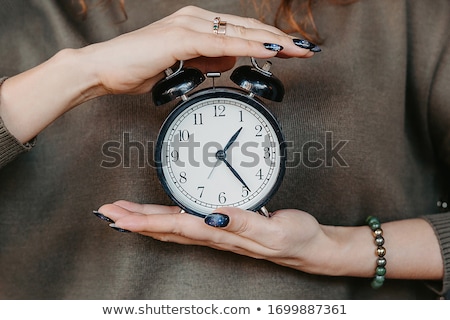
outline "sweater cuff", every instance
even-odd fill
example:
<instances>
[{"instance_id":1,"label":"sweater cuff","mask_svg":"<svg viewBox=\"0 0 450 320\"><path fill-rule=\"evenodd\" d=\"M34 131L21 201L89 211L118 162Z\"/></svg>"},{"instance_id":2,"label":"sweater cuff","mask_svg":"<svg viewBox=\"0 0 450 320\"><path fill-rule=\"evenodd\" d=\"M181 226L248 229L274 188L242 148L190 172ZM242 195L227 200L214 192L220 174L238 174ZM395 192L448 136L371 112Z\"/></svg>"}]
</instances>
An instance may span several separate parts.
<instances>
[{"instance_id":1,"label":"sweater cuff","mask_svg":"<svg viewBox=\"0 0 450 320\"><path fill-rule=\"evenodd\" d=\"M450 293L450 212L443 213L423 216L424 219L429 222L433 229L438 239L440 245L444 266L444 275L443 279L442 288L439 292L439 294L444 295Z\"/></svg>"},{"instance_id":2,"label":"sweater cuff","mask_svg":"<svg viewBox=\"0 0 450 320\"><path fill-rule=\"evenodd\" d=\"M31 149L35 144L35 139L27 143L23 144L19 141L9 132L5 126L1 117L0 118L0 168L1 168L14 159L20 154ZM8 78L0 78L0 90L2 83Z\"/></svg>"}]
</instances>

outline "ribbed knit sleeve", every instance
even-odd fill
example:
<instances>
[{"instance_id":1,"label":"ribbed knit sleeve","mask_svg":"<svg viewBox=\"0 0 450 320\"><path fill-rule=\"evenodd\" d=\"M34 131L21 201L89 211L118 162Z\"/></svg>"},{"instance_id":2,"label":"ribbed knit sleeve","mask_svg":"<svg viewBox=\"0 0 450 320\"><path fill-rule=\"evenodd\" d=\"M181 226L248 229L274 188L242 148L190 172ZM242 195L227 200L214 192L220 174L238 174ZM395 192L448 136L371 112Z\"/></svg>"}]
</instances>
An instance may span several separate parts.
<instances>
[{"instance_id":1,"label":"ribbed knit sleeve","mask_svg":"<svg viewBox=\"0 0 450 320\"><path fill-rule=\"evenodd\" d=\"M450 4L447 0L439 7L442 12L445 12L444 19L441 20L443 24L441 28L442 34L439 57L434 72L429 92L428 105L428 121L430 136L432 140L437 162L442 166L442 174L444 178L445 188L440 196L444 202L448 205L449 199L450 183L449 179L450 173L450 93L449 89L450 79L450 39L447 31L450 27L450 23L448 16L450 13ZM442 255L444 262L444 275L442 293L450 294L450 212L431 215L425 217L432 225L441 246Z\"/></svg>"},{"instance_id":2,"label":"ribbed knit sleeve","mask_svg":"<svg viewBox=\"0 0 450 320\"><path fill-rule=\"evenodd\" d=\"M30 143L23 144L20 142L12 135L10 133L4 125L3 121L0 116L0 168L4 167L8 163L16 158L20 154L31 149L34 145L34 141ZM1 86L7 78L0 78L0 95L1 93Z\"/></svg>"},{"instance_id":3,"label":"ribbed knit sleeve","mask_svg":"<svg viewBox=\"0 0 450 320\"><path fill-rule=\"evenodd\" d=\"M450 290L450 212L444 213L424 216L423 218L427 220L432 226L439 241L442 255L444 263L444 274L443 285L442 289L440 293L443 294Z\"/></svg>"}]
</instances>

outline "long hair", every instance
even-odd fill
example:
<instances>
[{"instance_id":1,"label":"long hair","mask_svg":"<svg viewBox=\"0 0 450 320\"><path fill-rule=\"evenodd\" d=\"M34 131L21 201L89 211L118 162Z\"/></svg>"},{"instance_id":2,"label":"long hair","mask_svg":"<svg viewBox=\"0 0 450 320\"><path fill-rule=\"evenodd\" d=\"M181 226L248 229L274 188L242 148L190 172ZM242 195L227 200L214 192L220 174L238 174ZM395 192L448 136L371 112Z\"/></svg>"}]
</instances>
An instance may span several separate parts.
<instances>
[{"instance_id":1,"label":"long hair","mask_svg":"<svg viewBox=\"0 0 450 320\"><path fill-rule=\"evenodd\" d=\"M128 18L127 13L125 9L125 0L115 0L117 1L111 0L98 0L98 5L105 5L103 6L109 5L113 2L118 2L122 13L123 13L125 21ZM84 20L87 16L88 11L88 7L85 0L78 0L78 4L80 5L81 9L80 14Z\"/></svg>"},{"instance_id":2,"label":"long hair","mask_svg":"<svg viewBox=\"0 0 450 320\"><path fill-rule=\"evenodd\" d=\"M277 0L250 0L262 21L270 22L275 26L287 33L298 33L305 39L319 44L323 41L316 26L313 13L315 7L320 5L320 2L338 5L346 5L359 1L357 0ZM276 12L273 21L266 21L265 16L271 12ZM273 6L276 6L275 11Z\"/></svg>"}]
</instances>

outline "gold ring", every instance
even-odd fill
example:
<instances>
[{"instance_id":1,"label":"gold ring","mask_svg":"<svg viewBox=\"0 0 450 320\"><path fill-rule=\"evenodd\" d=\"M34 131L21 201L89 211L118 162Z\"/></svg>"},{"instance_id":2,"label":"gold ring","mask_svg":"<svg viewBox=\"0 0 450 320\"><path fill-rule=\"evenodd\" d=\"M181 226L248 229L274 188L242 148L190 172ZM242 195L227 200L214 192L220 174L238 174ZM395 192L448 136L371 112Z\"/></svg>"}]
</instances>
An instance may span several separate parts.
<instances>
[{"instance_id":1,"label":"gold ring","mask_svg":"<svg viewBox=\"0 0 450 320\"><path fill-rule=\"evenodd\" d=\"M226 28L227 22L220 19L220 17L216 17L213 21L213 32L214 34L225 35L226 33Z\"/></svg>"}]
</instances>

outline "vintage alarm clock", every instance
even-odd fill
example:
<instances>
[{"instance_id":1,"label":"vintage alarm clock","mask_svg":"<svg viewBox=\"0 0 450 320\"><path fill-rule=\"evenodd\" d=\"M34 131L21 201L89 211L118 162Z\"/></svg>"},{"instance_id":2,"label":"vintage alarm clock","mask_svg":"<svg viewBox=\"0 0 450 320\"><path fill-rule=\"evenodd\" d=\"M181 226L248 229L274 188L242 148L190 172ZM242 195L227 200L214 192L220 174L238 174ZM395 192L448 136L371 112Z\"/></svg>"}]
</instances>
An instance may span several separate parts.
<instances>
[{"instance_id":1,"label":"vintage alarm clock","mask_svg":"<svg viewBox=\"0 0 450 320\"><path fill-rule=\"evenodd\" d=\"M240 66L233 71L230 79L241 88L223 87L212 87L187 95L208 77L218 77L221 73L209 73L205 75L196 68L184 68L182 60L177 70L167 69L165 78L158 82L153 89L153 99L156 105L161 105L181 97L181 100L167 118L160 129L155 151L158 178L169 196L183 211L203 217L213 212L217 207L230 206L255 211L269 217L268 211L265 206L281 184L285 171L285 145L283 135L278 121L258 97L280 102L284 95L284 88L281 82L269 71L271 64L268 60L261 68L255 59L251 58L252 65Z\"/></svg>"}]
</instances>

